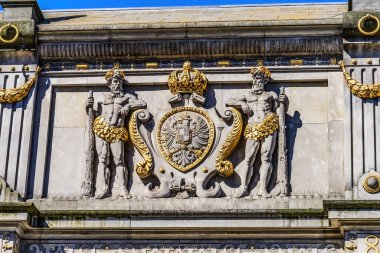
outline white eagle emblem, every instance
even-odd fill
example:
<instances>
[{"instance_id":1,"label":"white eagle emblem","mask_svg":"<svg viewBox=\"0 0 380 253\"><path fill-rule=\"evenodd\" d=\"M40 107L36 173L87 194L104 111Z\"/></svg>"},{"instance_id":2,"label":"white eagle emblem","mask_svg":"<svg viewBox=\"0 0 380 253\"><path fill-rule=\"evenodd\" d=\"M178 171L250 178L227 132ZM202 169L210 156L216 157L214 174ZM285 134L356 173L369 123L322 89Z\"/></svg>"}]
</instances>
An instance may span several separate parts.
<instances>
[{"instance_id":1,"label":"white eagle emblem","mask_svg":"<svg viewBox=\"0 0 380 253\"><path fill-rule=\"evenodd\" d=\"M170 118L162 125L161 136L166 148L165 156L170 159L176 164L182 167L185 167L193 163L202 156L208 144L210 136L209 127L205 119L198 115L194 115L191 117L186 111L181 114Z\"/></svg>"},{"instance_id":2,"label":"white eagle emblem","mask_svg":"<svg viewBox=\"0 0 380 253\"><path fill-rule=\"evenodd\" d=\"M174 108L163 115L157 127L157 143L160 151L166 161L173 167L180 171L185 172L195 167L200 164L210 151L214 141L215 135L215 128L213 122L205 110L194 107L182 107Z\"/></svg>"}]
</instances>

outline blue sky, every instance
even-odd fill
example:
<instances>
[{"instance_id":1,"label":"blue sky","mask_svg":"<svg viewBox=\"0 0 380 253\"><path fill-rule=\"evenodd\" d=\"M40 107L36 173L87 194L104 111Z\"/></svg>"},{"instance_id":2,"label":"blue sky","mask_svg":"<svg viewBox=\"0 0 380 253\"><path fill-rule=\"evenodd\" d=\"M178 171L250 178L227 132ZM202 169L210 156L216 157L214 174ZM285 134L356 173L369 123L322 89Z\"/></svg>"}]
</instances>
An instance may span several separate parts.
<instances>
[{"instance_id":1,"label":"blue sky","mask_svg":"<svg viewBox=\"0 0 380 253\"><path fill-rule=\"evenodd\" d=\"M139 7L181 6L191 6L214 5L221 5L244 4L263 4L261 3L269 4L278 3L282 4L287 3L306 3L339 2L347 2L347 0L184 0L116 0L47 0L38 0L39 3L42 10L61 9L71 9L94 8L116 8Z\"/></svg>"}]
</instances>

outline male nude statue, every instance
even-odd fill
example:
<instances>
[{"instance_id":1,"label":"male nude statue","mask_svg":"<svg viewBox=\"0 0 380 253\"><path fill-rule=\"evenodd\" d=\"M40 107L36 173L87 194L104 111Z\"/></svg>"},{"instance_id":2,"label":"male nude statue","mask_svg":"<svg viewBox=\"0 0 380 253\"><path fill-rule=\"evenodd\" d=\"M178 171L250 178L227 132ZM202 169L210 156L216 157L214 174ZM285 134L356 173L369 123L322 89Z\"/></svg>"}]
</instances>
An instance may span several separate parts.
<instances>
[{"instance_id":1,"label":"male nude statue","mask_svg":"<svg viewBox=\"0 0 380 253\"><path fill-rule=\"evenodd\" d=\"M287 103L287 99L284 93L279 96L274 92L265 90L264 87L270 79L271 73L263 66L252 68L251 72L253 79L252 89L239 97L229 99L226 105L241 109L248 117L248 124L244 132L244 136L246 140L245 154L245 158L240 166L241 170L240 174L241 180L241 185L235 195L236 199L247 194L249 184L253 174L253 166L258 152L260 149L261 165L259 172L259 180L257 186L257 191L250 193L264 198L268 198L272 195L267 190L268 183L271 177L272 169L272 155L276 144L277 130L279 126L277 111L279 107L279 103Z\"/></svg>"},{"instance_id":2,"label":"male nude statue","mask_svg":"<svg viewBox=\"0 0 380 253\"><path fill-rule=\"evenodd\" d=\"M110 91L102 94L101 98L97 103L94 109L97 117L94 121L93 126L93 130L95 134L96 151L98 155L99 162L96 179L95 192L95 198L101 199L111 195L111 175L115 173L114 188L118 188L118 193L112 192L113 197L130 198L126 185L127 171L124 154L124 143L128 138L127 128L125 126L127 116L131 110L146 108L146 102L139 100L134 96L123 92L123 83L125 75L120 69L113 69L107 73L106 78ZM111 153L116 167L116 172L112 174L109 166ZM93 97L89 97L87 103L87 108L94 108L94 101Z\"/></svg>"}]
</instances>

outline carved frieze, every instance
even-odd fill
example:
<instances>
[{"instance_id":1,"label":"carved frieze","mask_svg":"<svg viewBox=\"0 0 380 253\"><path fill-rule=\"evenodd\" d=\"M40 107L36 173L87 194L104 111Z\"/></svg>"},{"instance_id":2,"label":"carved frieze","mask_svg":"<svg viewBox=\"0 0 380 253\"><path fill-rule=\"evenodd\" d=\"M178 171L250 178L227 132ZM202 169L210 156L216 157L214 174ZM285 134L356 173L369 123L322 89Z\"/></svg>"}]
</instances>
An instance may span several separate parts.
<instances>
[{"instance_id":1,"label":"carved frieze","mask_svg":"<svg viewBox=\"0 0 380 253\"><path fill-rule=\"evenodd\" d=\"M278 57L295 55L300 56L325 56L327 55L335 57L342 54L342 42L340 37L296 38L288 37L290 38L264 38L266 39L254 38L193 40L152 40L113 42L79 42L61 43L48 42L40 43L38 53L41 60L88 59L104 60L115 59L144 60L145 59L180 59L187 58L198 59L227 57L228 58L242 58L264 56L274 56Z\"/></svg>"}]
</instances>

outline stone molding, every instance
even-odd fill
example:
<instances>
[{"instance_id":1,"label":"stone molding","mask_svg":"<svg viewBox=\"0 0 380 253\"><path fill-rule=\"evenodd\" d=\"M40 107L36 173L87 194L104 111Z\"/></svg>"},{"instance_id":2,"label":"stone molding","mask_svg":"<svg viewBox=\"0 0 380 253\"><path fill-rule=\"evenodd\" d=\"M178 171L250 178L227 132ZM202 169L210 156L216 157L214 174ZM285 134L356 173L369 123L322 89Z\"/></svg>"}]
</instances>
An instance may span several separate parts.
<instances>
[{"instance_id":1,"label":"stone molding","mask_svg":"<svg viewBox=\"0 0 380 253\"><path fill-rule=\"evenodd\" d=\"M262 39L258 38L240 39L219 39L197 40L142 40L118 42L69 42L65 43L53 42L40 43L38 47L38 53L41 60L81 60L86 59L86 61L97 60L108 60L112 59L129 60L164 59L178 59L189 58L193 59L228 58L267 57L274 56L278 57L285 56L334 56L341 55L342 51L342 42L340 37L320 37L314 38L310 37L308 38L268 38Z\"/></svg>"}]
</instances>

